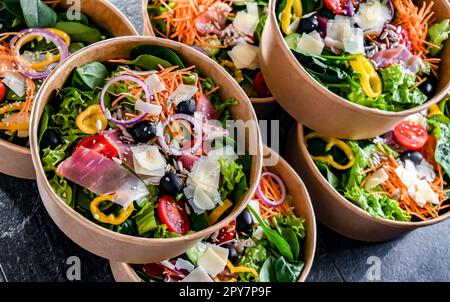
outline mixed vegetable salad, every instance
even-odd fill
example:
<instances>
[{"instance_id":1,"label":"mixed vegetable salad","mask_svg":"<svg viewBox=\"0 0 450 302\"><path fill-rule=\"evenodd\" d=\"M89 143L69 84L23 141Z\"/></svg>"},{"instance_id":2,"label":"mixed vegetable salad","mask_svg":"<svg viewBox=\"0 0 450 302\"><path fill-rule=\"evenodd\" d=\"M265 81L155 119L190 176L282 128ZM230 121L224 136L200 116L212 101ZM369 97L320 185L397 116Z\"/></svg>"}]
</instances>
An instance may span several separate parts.
<instances>
[{"instance_id":1,"label":"mixed vegetable salad","mask_svg":"<svg viewBox=\"0 0 450 302\"><path fill-rule=\"evenodd\" d=\"M298 60L313 78L334 93L354 103L371 108L390 111L400 111L419 106L435 95L438 81L439 55L450 33L450 19L435 23L432 1L418 5L412 0L295 0L278 1L278 14L280 26L286 42Z\"/></svg>"},{"instance_id":2,"label":"mixed vegetable salad","mask_svg":"<svg viewBox=\"0 0 450 302\"><path fill-rule=\"evenodd\" d=\"M219 88L210 77L202 77L195 66L185 66L179 56L171 49L150 45L136 46L131 52L131 58L89 63L75 69L67 86L60 90L58 96L46 106L41 119L38 137L44 170L56 194L70 206L90 220L116 232L135 236L161 238L176 237L204 229L214 224L227 214L248 190L248 176L251 165L250 154L236 155L235 142L221 123L232 118L228 107L239 102L235 99L222 100L217 94Z\"/></svg>"},{"instance_id":3,"label":"mixed vegetable salad","mask_svg":"<svg viewBox=\"0 0 450 302\"><path fill-rule=\"evenodd\" d=\"M60 1L54 0L49 1L33 0L0 0L0 134L1 138L13 143L25 146L29 145L28 137L29 117L34 97L43 81L55 67L72 53L90 44L104 39L111 34L91 23L88 17L81 13L77 17L73 16L67 11L59 9L55 6Z\"/></svg>"},{"instance_id":4,"label":"mixed vegetable salad","mask_svg":"<svg viewBox=\"0 0 450 302\"><path fill-rule=\"evenodd\" d=\"M437 217L447 212L450 207L448 200L450 193L449 181L450 173L450 116L447 107L448 99L437 105L433 105L427 115L419 114L411 116L397 125L393 130L379 137L367 140L355 141L347 141L326 137L314 132L307 134L305 140L309 151L318 168L331 185L349 200L375 217L398 221L426 221Z\"/></svg>"},{"instance_id":5,"label":"mixed vegetable salad","mask_svg":"<svg viewBox=\"0 0 450 302\"><path fill-rule=\"evenodd\" d=\"M267 16L268 0L172 0L168 1L162 0L153 0L149 2L148 11L156 34L162 37L172 39L193 47L216 61L230 73L246 92L249 97L258 98L268 97L271 95L260 71L258 52L262 32Z\"/></svg>"},{"instance_id":6,"label":"mixed vegetable salad","mask_svg":"<svg viewBox=\"0 0 450 302\"><path fill-rule=\"evenodd\" d=\"M156 263L133 266L136 272L142 280L151 282L156 281L174 282L178 281L189 282L256 282L293 282L297 281L304 267L304 252L303 247L306 234L304 226L304 219L296 216L292 207L292 196L288 195L284 184L279 176L271 172L263 171L255 198L251 200L247 208L232 222L209 238L190 249L183 255L177 258Z\"/></svg>"}]
</instances>

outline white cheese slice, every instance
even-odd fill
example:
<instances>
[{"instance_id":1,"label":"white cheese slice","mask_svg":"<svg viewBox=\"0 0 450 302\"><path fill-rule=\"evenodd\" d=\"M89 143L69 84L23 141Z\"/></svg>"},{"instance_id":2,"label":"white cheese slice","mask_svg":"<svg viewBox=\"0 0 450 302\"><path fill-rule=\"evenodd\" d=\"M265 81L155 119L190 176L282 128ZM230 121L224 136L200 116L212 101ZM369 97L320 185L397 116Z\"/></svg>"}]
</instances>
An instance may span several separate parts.
<instances>
[{"instance_id":1,"label":"white cheese slice","mask_svg":"<svg viewBox=\"0 0 450 302\"><path fill-rule=\"evenodd\" d=\"M193 201L196 206L197 207L202 210L211 210L215 208L216 204L201 187L196 187L195 189Z\"/></svg>"},{"instance_id":2,"label":"white cheese slice","mask_svg":"<svg viewBox=\"0 0 450 302\"><path fill-rule=\"evenodd\" d=\"M382 168L381 168L368 177L364 186L366 190L370 190L373 189L379 185L383 184L383 183L389 179L389 177L385 170Z\"/></svg>"},{"instance_id":3,"label":"white cheese slice","mask_svg":"<svg viewBox=\"0 0 450 302\"><path fill-rule=\"evenodd\" d=\"M208 274L213 277L217 276L217 275L223 271L227 264L226 259L224 261L224 258L217 254L213 248L209 247L208 247L205 252L199 259L198 264L199 266L203 267Z\"/></svg>"},{"instance_id":4,"label":"white cheese slice","mask_svg":"<svg viewBox=\"0 0 450 302\"><path fill-rule=\"evenodd\" d=\"M184 278L181 282L214 282L212 278L211 278L203 267L199 266L198 267L194 269L191 273Z\"/></svg>"},{"instance_id":5,"label":"white cheese slice","mask_svg":"<svg viewBox=\"0 0 450 302\"><path fill-rule=\"evenodd\" d=\"M236 68L241 69L245 68L247 69L254 70L259 68L259 57L258 53L259 49L257 46L251 45L245 42L234 46L228 53L234 64Z\"/></svg>"},{"instance_id":6,"label":"white cheese slice","mask_svg":"<svg viewBox=\"0 0 450 302\"><path fill-rule=\"evenodd\" d=\"M22 97L25 95L26 91L25 85L26 85L25 81L25 77L19 74L15 73L6 73L4 79L2 80L4 84L14 92L18 97Z\"/></svg>"},{"instance_id":7,"label":"white cheese slice","mask_svg":"<svg viewBox=\"0 0 450 302\"><path fill-rule=\"evenodd\" d=\"M356 22L363 30L374 29L383 29L384 25L390 18L391 13L388 7L384 4L377 0L371 0L364 3L361 3L358 11L355 17Z\"/></svg>"},{"instance_id":8,"label":"white cheese slice","mask_svg":"<svg viewBox=\"0 0 450 302\"><path fill-rule=\"evenodd\" d=\"M184 101L188 100L194 96L198 89L198 87L193 85L187 85L183 84L179 86L178 86L176 90L168 97L169 100L176 105L177 105L183 101Z\"/></svg>"},{"instance_id":9,"label":"white cheese slice","mask_svg":"<svg viewBox=\"0 0 450 302\"><path fill-rule=\"evenodd\" d=\"M343 42L344 38L352 28L351 24L350 19L346 18L341 18L343 19L330 20L328 21L327 26L327 37L331 39Z\"/></svg>"},{"instance_id":10,"label":"white cheese slice","mask_svg":"<svg viewBox=\"0 0 450 302\"><path fill-rule=\"evenodd\" d=\"M235 152L233 147L228 145L226 146L221 148L213 149L208 152L208 156L217 160L221 157L223 157L227 159L227 160L234 161L238 159L238 157L236 153Z\"/></svg>"},{"instance_id":11,"label":"white cheese slice","mask_svg":"<svg viewBox=\"0 0 450 302\"><path fill-rule=\"evenodd\" d=\"M142 100L137 100L135 106L135 110L143 112L150 115L159 115L162 111L162 107L161 105L153 104L146 102L140 101Z\"/></svg>"},{"instance_id":12,"label":"white cheese slice","mask_svg":"<svg viewBox=\"0 0 450 302\"><path fill-rule=\"evenodd\" d=\"M139 146L135 146L130 148L133 154L134 171L138 174L153 176L163 176L166 165L166 160L159 151L158 147L151 145L141 145Z\"/></svg>"},{"instance_id":13,"label":"white cheese slice","mask_svg":"<svg viewBox=\"0 0 450 302\"><path fill-rule=\"evenodd\" d=\"M215 244L208 243L207 246L208 247L212 249L219 257L221 257L224 262L227 262L229 253L229 251L228 249Z\"/></svg>"},{"instance_id":14,"label":"white cheese slice","mask_svg":"<svg viewBox=\"0 0 450 302\"><path fill-rule=\"evenodd\" d=\"M258 25L259 21L259 19L257 15L255 18L255 16L243 11L239 11L236 15L235 19L233 20L233 24L236 30L242 34L252 36L254 33Z\"/></svg>"},{"instance_id":15,"label":"white cheese slice","mask_svg":"<svg viewBox=\"0 0 450 302\"><path fill-rule=\"evenodd\" d=\"M313 56L317 56L321 55L325 45L323 39L321 38L319 33L315 31L312 32L308 34L303 34L301 38L298 41L297 47L297 51L306 55Z\"/></svg>"},{"instance_id":16,"label":"white cheese slice","mask_svg":"<svg viewBox=\"0 0 450 302\"><path fill-rule=\"evenodd\" d=\"M364 43L364 34L361 28L351 28L344 37L343 41L344 49L347 52L351 54L365 54Z\"/></svg>"},{"instance_id":17,"label":"white cheese slice","mask_svg":"<svg viewBox=\"0 0 450 302\"><path fill-rule=\"evenodd\" d=\"M145 84L147 85L149 89L152 94L161 92L165 90L166 90L166 88L164 84L161 81L157 74L153 73L145 80Z\"/></svg>"},{"instance_id":18,"label":"white cheese slice","mask_svg":"<svg viewBox=\"0 0 450 302\"><path fill-rule=\"evenodd\" d=\"M259 200L255 199L251 199L248 204L258 215L258 216L260 215L260 211ZM258 222L255 216L251 213L252 218L254 223L256 223Z\"/></svg>"},{"instance_id":19,"label":"white cheese slice","mask_svg":"<svg viewBox=\"0 0 450 302\"><path fill-rule=\"evenodd\" d=\"M178 269L183 269L189 271L187 272L192 272L195 268L195 266L190 262L182 258L178 258L175 264L175 268Z\"/></svg>"}]
</instances>

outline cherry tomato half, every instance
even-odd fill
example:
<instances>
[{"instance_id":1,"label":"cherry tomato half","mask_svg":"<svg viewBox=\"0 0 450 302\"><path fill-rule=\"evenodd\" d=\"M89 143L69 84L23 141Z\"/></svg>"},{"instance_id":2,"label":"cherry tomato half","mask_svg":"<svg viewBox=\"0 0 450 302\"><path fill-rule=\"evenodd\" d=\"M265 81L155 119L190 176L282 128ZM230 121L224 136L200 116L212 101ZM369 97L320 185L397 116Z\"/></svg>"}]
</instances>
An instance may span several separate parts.
<instances>
[{"instance_id":1,"label":"cherry tomato half","mask_svg":"<svg viewBox=\"0 0 450 302\"><path fill-rule=\"evenodd\" d=\"M83 139L78 143L74 150L75 150L80 147L84 147L92 150L108 158L118 157L118 150L102 135L95 135Z\"/></svg>"},{"instance_id":2,"label":"cherry tomato half","mask_svg":"<svg viewBox=\"0 0 450 302\"><path fill-rule=\"evenodd\" d=\"M418 124L414 122L410 121L403 121L395 126L394 131L394 135L399 144L405 148L411 150L418 150L422 148L425 144L429 136L425 128Z\"/></svg>"},{"instance_id":3,"label":"cherry tomato half","mask_svg":"<svg viewBox=\"0 0 450 302\"><path fill-rule=\"evenodd\" d=\"M266 84L262 74L260 71L255 77L253 83L253 88L256 93L257 93L258 97L269 97L271 94Z\"/></svg>"},{"instance_id":4,"label":"cherry tomato half","mask_svg":"<svg viewBox=\"0 0 450 302\"><path fill-rule=\"evenodd\" d=\"M158 216L161 222L167 225L167 229L172 232L183 235L187 233L191 228L190 222L188 218L187 214L184 208L181 203L175 201L175 200L172 196L164 195L159 199L158 210Z\"/></svg>"},{"instance_id":5,"label":"cherry tomato half","mask_svg":"<svg viewBox=\"0 0 450 302\"><path fill-rule=\"evenodd\" d=\"M347 11L345 7L346 3L346 0L325 0L324 2L328 9L330 9L333 13L343 15L347 13Z\"/></svg>"},{"instance_id":6,"label":"cherry tomato half","mask_svg":"<svg viewBox=\"0 0 450 302\"><path fill-rule=\"evenodd\" d=\"M0 80L0 101L1 101L5 98L6 94L6 88L4 83Z\"/></svg>"},{"instance_id":7,"label":"cherry tomato half","mask_svg":"<svg viewBox=\"0 0 450 302\"><path fill-rule=\"evenodd\" d=\"M218 235L214 241L214 243L219 244L232 240L236 235L236 220L234 220L231 222L226 226L219 230L219 231Z\"/></svg>"}]
</instances>

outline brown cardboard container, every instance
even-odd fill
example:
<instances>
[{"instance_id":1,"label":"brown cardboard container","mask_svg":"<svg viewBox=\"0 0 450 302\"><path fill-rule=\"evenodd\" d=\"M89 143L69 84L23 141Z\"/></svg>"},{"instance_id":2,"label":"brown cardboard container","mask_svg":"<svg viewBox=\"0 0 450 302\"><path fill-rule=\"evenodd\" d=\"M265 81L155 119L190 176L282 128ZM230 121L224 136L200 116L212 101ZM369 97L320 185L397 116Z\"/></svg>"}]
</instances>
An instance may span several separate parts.
<instances>
[{"instance_id":1,"label":"brown cardboard container","mask_svg":"<svg viewBox=\"0 0 450 302\"><path fill-rule=\"evenodd\" d=\"M316 131L332 137L359 139L364 139L376 136L386 132L407 116L424 110L441 100L450 89L450 48L448 41L441 55L443 59L440 68L440 83L435 97L418 107L400 112L390 112L372 109L355 104L332 93L310 76L297 60L285 42L279 27L275 10L276 0L270 0L269 16L263 32L260 52L261 68L265 79L275 98L283 108L299 122ZM437 21L450 18L450 6L447 0L434 0L434 7L435 17Z\"/></svg>"},{"instance_id":2,"label":"brown cardboard container","mask_svg":"<svg viewBox=\"0 0 450 302\"><path fill-rule=\"evenodd\" d=\"M179 255L205 237L210 235L230 222L245 208L246 204L253 194L259 181L259 174L261 170L262 154L262 147L260 134L257 126L255 114L248 99L242 90L229 75L212 60L189 47L177 42L151 37L135 37L131 36L111 39L88 47L69 58L54 70L39 92L33 110L30 130L32 159L36 170L38 188L44 204L51 217L61 230L76 243L95 254L116 261L131 263L145 263L158 261ZM222 98L234 97L241 102L231 108L233 116L236 120L253 121L247 130L246 140L247 150L251 150L252 158L252 165L250 173L250 188L243 198L226 218L211 227L196 233L177 238L165 239L142 238L120 234L102 227L86 219L61 200L52 189L43 171L37 139L37 134L40 118L46 105L52 98L57 89L62 88L75 68L84 64L95 61L105 61L111 59L128 57L131 50L135 46L148 44L169 47L179 54L187 64L195 65L199 70L212 77L222 88L219 93Z\"/></svg>"},{"instance_id":3,"label":"brown cardboard container","mask_svg":"<svg viewBox=\"0 0 450 302\"><path fill-rule=\"evenodd\" d=\"M279 159L275 166L267 167L268 170L280 176L286 185L288 194L294 197L294 203L295 211L297 215L305 218L306 236L305 244L302 248L305 252L305 266L297 282L304 282L308 275L312 266L314 258L316 243L316 226L314 213L308 192L303 182L298 175L285 160L280 157L276 152L265 146L264 151L265 156L272 156ZM131 266L125 263L110 261L111 269L115 279L118 282L140 282L141 280Z\"/></svg>"},{"instance_id":4,"label":"brown cardboard container","mask_svg":"<svg viewBox=\"0 0 450 302\"><path fill-rule=\"evenodd\" d=\"M376 218L346 199L332 187L318 169L309 154L305 144L303 127L300 123L292 129L290 136L287 156L289 161L305 182L309 190L318 220L328 227L336 232L353 239L370 242L380 242L394 239L414 229L431 225L441 222L450 217L450 212L431 220L423 222L398 222L385 219Z\"/></svg>"},{"instance_id":5,"label":"brown cardboard container","mask_svg":"<svg viewBox=\"0 0 450 302\"><path fill-rule=\"evenodd\" d=\"M257 114L258 118L263 119L267 119L270 114L276 107L276 102L274 97L268 97L264 98L249 98ZM141 0L141 9L144 20L144 35L149 36L155 36L155 33L153 29L151 20L149 16L147 8L149 4L149 0Z\"/></svg>"},{"instance_id":6,"label":"brown cardboard container","mask_svg":"<svg viewBox=\"0 0 450 302\"><path fill-rule=\"evenodd\" d=\"M105 0L81 0L80 2L81 12L87 15L94 23L102 26L116 36L138 35L137 31L129 21L116 7ZM9 175L21 178L31 179L35 179L35 173L31 158L30 149L25 147L13 144L1 139L0 140L0 164L0 172ZM74 4L72 0L61 0L59 6L64 7L69 7Z\"/></svg>"}]
</instances>

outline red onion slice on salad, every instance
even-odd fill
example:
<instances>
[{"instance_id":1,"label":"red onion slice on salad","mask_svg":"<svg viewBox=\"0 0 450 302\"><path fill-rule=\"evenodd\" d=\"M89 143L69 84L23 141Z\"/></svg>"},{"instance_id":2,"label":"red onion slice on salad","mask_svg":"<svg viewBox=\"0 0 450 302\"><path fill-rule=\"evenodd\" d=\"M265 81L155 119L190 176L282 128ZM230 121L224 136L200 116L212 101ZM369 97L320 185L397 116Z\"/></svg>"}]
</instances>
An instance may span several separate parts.
<instances>
[{"instance_id":1,"label":"red onion slice on salad","mask_svg":"<svg viewBox=\"0 0 450 302\"><path fill-rule=\"evenodd\" d=\"M151 95L146 84L138 78L128 75L121 75L112 79L106 83L102 90L100 97L100 102L101 108L106 118L112 122L118 125L129 126L134 124L144 119L146 115L144 112L134 118L129 120L117 119L111 116L111 112L105 107L105 103L104 99L109 87L118 82L123 81L131 81L141 86L145 95L145 101L149 103L151 99Z\"/></svg>"},{"instance_id":2,"label":"red onion slice on salad","mask_svg":"<svg viewBox=\"0 0 450 302\"><path fill-rule=\"evenodd\" d=\"M61 62L66 59L69 55L69 50L64 40L52 32L48 30L40 28L29 28L19 32L10 42L11 54L17 58L20 63L22 61L20 53L21 48L27 43L35 39L32 38L44 38L47 42L51 42L55 45L59 52L60 57L59 62ZM19 69L21 74L29 78L34 79L43 79L47 77L50 73L59 63L49 64L43 71L37 71L30 68L23 64L18 64L17 68Z\"/></svg>"},{"instance_id":3,"label":"red onion slice on salad","mask_svg":"<svg viewBox=\"0 0 450 302\"><path fill-rule=\"evenodd\" d=\"M282 197L278 200L274 201L266 197L261 190L261 185L259 184L256 191L257 196L265 203L270 206L275 207L279 206L285 201L286 195L286 188L284 183L281 178L277 175L271 172L264 172L261 174L261 178L268 176L272 177L278 184L280 186Z\"/></svg>"},{"instance_id":4,"label":"red onion slice on salad","mask_svg":"<svg viewBox=\"0 0 450 302\"><path fill-rule=\"evenodd\" d=\"M202 125L201 120L198 119L186 114L176 114L168 117L162 124L162 133L158 136L158 140L160 145L163 150L169 154L176 156L187 155L194 155L201 146L203 141L202 136ZM172 148L167 145L166 140L163 133L166 126L171 122L176 120L186 120L194 126L194 132L195 136L194 139L194 143L191 148L182 150L176 148Z\"/></svg>"}]
</instances>

